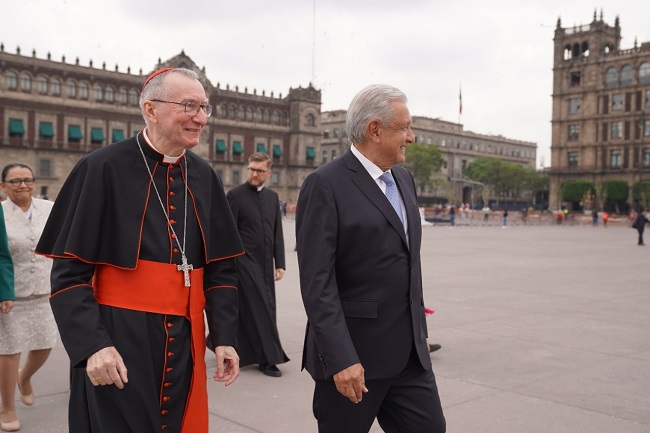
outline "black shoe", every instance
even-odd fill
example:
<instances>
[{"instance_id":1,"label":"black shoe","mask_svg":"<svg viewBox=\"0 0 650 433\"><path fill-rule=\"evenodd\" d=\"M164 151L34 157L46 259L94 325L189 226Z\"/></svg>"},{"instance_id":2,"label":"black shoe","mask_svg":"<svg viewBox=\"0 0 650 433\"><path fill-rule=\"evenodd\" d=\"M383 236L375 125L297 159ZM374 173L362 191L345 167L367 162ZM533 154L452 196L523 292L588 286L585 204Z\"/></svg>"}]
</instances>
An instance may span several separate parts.
<instances>
[{"instance_id":1,"label":"black shoe","mask_svg":"<svg viewBox=\"0 0 650 433\"><path fill-rule=\"evenodd\" d=\"M436 351L442 348L440 344L429 344L429 353L435 352Z\"/></svg>"},{"instance_id":2,"label":"black shoe","mask_svg":"<svg viewBox=\"0 0 650 433\"><path fill-rule=\"evenodd\" d=\"M281 377L282 375L281 371L274 365L266 364L267 363L263 364L259 364L259 370L265 375L272 377Z\"/></svg>"}]
</instances>

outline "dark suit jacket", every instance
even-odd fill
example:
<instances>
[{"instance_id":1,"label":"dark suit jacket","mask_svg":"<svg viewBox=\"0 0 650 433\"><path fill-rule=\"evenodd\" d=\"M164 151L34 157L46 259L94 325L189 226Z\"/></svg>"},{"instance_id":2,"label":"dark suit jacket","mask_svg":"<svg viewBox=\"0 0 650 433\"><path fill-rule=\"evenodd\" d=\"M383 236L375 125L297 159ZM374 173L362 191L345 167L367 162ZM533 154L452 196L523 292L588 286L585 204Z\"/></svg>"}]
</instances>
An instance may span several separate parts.
<instances>
[{"instance_id":1,"label":"dark suit jacket","mask_svg":"<svg viewBox=\"0 0 650 433\"><path fill-rule=\"evenodd\" d=\"M392 377L403 371L414 344L420 361L424 369L432 369L427 345L420 263L421 225L413 177L403 167L395 166L392 171L406 208L409 235L408 244L401 222L385 195L351 151L347 151L343 156L319 168L307 177L302 186L297 206L296 224L297 244L302 297L308 318L303 355L303 365L315 379L331 379L334 374L361 361L367 380Z\"/></svg>"}]
</instances>

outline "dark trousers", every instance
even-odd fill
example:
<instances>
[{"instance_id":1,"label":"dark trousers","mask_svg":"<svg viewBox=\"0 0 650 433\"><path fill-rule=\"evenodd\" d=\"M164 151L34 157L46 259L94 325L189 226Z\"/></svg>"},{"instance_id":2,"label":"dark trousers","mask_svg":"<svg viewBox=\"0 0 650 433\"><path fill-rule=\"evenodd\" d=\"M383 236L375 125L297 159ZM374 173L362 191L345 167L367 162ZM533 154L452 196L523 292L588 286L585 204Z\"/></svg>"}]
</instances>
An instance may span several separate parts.
<instances>
[{"instance_id":1,"label":"dark trousers","mask_svg":"<svg viewBox=\"0 0 650 433\"><path fill-rule=\"evenodd\" d=\"M318 433L368 433L376 417L385 433L445 433L446 425L433 372L422 369L414 350L404 371L395 377L387 379L367 380L366 386L370 392L364 394L361 402L356 405L337 391L333 381L325 380L316 380L313 405L314 415L318 422Z\"/></svg>"}]
</instances>

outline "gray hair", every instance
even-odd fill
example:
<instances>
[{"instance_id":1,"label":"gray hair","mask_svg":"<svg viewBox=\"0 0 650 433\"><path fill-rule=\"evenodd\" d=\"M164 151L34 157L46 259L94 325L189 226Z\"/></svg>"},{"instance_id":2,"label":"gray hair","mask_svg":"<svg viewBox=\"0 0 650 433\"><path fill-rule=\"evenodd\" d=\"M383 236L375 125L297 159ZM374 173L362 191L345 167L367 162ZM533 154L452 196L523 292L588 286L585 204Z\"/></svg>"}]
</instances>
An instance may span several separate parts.
<instances>
[{"instance_id":1,"label":"gray hair","mask_svg":"<svg viewBox=\"0 0 650 433\"><path fill-rule=\"evenodd\" d=\"M346 126L351 143L361 143L365 140L366 127L369 122L373 120L379 120L383 125L387 125L394 115L391 103L395 101L406 103L407 99L406 95L398 89L389 85L379 84L375 84L362 89L353 99L347 111Z\"/></svg>"},{"instance_id":2,"label":"gray hair","mask_svg":"<svg viewBox=\"0 0 650 433\"><path fill-rule=\"evenodd\" d=\"M175 68L159 74L150 79L145 85L140 95L139 103L145 123L148 125L148 120L144 113L144 101L155 99L166 100L168 92L168 87L165 83L164 80L167 74L172 73L179 73L193 79L199 81L199 75L194 71L184 68Z\"/></svg>"}]
</instances>

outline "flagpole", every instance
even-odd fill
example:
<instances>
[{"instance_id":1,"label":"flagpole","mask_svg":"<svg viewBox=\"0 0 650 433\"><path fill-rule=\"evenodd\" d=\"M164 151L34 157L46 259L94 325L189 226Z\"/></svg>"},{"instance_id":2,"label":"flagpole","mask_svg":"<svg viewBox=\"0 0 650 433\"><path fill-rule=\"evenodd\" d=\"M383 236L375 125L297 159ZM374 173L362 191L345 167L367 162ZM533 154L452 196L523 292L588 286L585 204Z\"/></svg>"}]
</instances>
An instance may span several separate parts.
<instances>
[{"instance_id":1,"label":"flagpole","mask_svg":"<svg viewBox=\"0 0 650 433\"><path fill-rule=\"evenodd\" d=\"M460 121L462 113L462 88L460 82L459 85L459 105L458 122L459 127L460 125Z\"/></svg>"}]
</instances>

